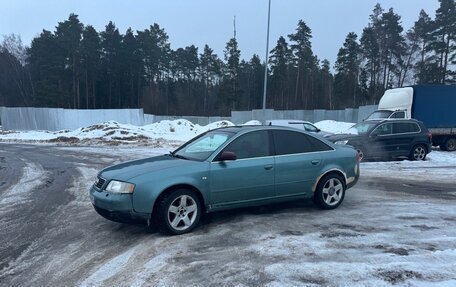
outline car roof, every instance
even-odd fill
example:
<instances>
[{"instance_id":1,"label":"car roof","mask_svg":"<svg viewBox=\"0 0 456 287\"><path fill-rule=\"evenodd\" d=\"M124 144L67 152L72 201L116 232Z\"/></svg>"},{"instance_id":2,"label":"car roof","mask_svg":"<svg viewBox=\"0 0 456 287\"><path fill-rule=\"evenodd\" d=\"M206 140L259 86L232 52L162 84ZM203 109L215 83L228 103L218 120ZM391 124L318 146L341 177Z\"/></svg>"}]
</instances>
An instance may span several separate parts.
<instances>
[{"instance_id":1,"label":"car roof","mask_svg":"<svg viewBox=\"0 0 456 287\"><path fill-rule=\"evenodd\" d=\"M296 123L302 124L300 123L314 124L308 121L293 119L276 119L274 120L267 120L266 122L271 124L273 125L279 123Z\"/></svg>"},{"instance_id":2,"label":"car roof","mask_svg":"<svg viewBox=\"0 0 456 287\"><path fill-rule=\"evenodd\" d=\"M293 128L284 126L268 125L235 125L237 126L224 127L216 129L216 130L220 130L237 133L244 132L260 130L278 130L276 129L283 130L287 130L299 132L303 132L303 131Z\"/></svg>"},{"instance_id":3,"label":"car roof","mask_svg":"<svg viewBox=\"0 0 456 287\"><path fill-rule=\"evenodd\" d=\"M367 122L380 123L385 122L406 122L421 123L421 121L414 119L395 118L388 118L386 119L368 119L363 122Z\"/></svg>"}]
</instances>

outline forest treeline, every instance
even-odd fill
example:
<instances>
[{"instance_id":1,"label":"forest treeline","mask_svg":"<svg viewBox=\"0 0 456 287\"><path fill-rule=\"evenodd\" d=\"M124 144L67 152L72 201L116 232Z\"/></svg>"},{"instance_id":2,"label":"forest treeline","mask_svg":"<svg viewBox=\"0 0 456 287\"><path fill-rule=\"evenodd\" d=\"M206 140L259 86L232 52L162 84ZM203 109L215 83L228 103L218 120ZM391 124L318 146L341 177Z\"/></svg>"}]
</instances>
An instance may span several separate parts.
<instances>
[{"instance_id":1,"label":"forest treeline","mask_svg":"<svg viewBox=\"0 0 456 287\"><path fill-rule=\"evenodd\" d=\"M193 45L172 50L166 30L156 23L141 31L126 30L125 34L121 34L113 22L109 22L103 31L97 31L93 26L83 24L75 14L71 14L67 20L58 23L54 31L44 30L32 40L30 47L24 47L18 35L5 36L0 46L0 106L23 106L91 109L100 108L143 108L148 113L168 115L228 115L231 110L260 109L262 105L265 63L255 54L248 60L243 59L236 36L228 40L223 55L217 55L207 44L201 49ZM456 0L439 0L440 5L433 19L422 9L413 26L407 30L402 27L401 18L392 8L385 10L378 3L374 8L367 24L359 37L355 32L348 33L337 55L337 59L332 68L328 60L320 60L312 49L312 30L302 19L298 22L295 31L278 39L269 55L268 75L267 108L282 109L336 109L377 103L385 89L413 84L447 84L455 82L456 48Z\"/></svg>"}]
</instances>

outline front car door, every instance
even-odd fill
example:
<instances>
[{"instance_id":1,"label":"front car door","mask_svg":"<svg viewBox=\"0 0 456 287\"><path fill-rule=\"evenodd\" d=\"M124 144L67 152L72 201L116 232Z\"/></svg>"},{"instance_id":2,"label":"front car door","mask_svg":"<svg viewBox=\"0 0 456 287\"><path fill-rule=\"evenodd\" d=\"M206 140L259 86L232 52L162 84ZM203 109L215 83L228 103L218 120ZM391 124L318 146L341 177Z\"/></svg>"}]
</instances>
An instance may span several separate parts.
<instances>
[{"instance_id":1,"label":"front car door","mask_svg":"<svg viewBox=\"0 0 456 287\"><path fill-rule=\"evenodd\" d=\"M211 201L214 206L228 205L251 201L266 199L270 198L274 196L274 159L271 152L269 131L255 131L244 134L236 138L222 150L236 153L237 159L232 161L217 161L217 156L211 164L210 177Z\"/></svg>"},{"instance_id":2,"label":"front car door","mask_svg":"<svg viewBox=\"0 0 456 287\"><path fill-rule=\"evenodd\" d=\"M369 137L369 154L374 157L382 157L391 156L395 155L397 148L394 137L393 132L393 127L391 122L387 122L379 125L372 131Z\"/></svg>"}]
</instances>

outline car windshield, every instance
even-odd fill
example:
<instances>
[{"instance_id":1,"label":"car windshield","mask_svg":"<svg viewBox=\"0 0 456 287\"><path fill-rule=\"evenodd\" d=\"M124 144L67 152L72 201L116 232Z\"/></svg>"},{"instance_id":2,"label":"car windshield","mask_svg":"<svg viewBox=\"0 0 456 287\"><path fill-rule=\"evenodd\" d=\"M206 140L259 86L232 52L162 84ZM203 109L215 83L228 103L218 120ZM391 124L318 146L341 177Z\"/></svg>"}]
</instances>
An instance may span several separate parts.
<instances>
[{"instance_id":1,"label":"car windshield","mask_svg":"<svg viewBox=\"0 0 456 287\"><path fill-rule=\"evenodd\" d=\"M347 133L352 134L365 134L368 132L377 125L377 123L371 122L362 122L355 125L348 130Z\"/></svg>"},{"instance_id":2,"label":"car windshield","mask_svg":"<svg viewBox=\"0 0 456 287\"><path fill-rule=\"evenodd\" d=\"M216 150L224 143L234 135L234 133L220 130L214 130L201 135L191 140L180 147L175 151L170 154L173 156L185 159L203 161L205 160Z\"/></svg>"}]
</instances>

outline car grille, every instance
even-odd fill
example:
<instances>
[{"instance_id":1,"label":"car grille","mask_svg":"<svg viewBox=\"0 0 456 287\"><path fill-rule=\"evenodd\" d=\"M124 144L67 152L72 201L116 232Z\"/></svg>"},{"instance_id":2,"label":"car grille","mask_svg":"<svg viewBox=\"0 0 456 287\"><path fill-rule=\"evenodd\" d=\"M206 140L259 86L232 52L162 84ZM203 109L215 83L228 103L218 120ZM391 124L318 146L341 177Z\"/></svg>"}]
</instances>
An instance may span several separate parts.
<instances>
[{"instance_id":1,"label":"car grille","mask_svg":"<svg viewBox=\"0 0 456 287\"><path fill-rule=\"evenodd\" d=\"M106 180L100 177L97 177L97 182L96 180L95 186L96 188L101 190L101 189L103 186Z\"/></svg>"}]
</instances>

